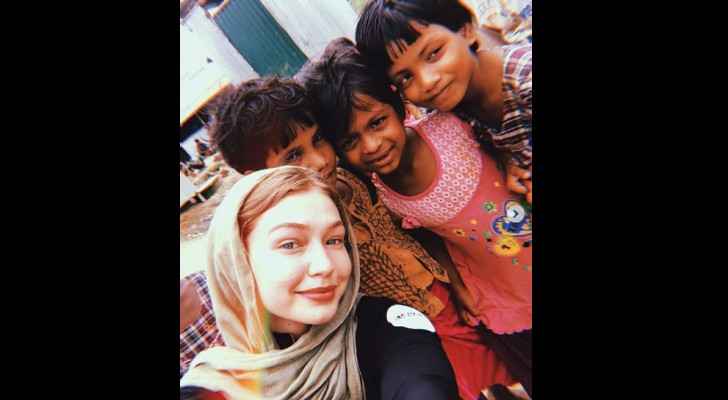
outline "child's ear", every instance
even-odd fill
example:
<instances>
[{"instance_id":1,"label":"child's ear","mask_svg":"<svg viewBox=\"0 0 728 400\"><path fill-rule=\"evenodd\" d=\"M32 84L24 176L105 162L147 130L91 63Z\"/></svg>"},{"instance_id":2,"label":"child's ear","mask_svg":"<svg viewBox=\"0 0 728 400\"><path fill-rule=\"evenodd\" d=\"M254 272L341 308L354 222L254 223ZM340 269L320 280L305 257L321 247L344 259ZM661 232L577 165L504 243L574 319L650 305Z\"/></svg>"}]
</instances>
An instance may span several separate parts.
<instances>
[{"instance_id":1,"label":"child's ear","mask_svg":"<svg viewBox=\"0 0 728 400\"><path fill-rule=\"evenodd\" d=\"M475 26L473 22L468 22L463 25L458 32L460 35L464 37L470 47L472 45L477 41Z\"/></svg>"}]
</instances>

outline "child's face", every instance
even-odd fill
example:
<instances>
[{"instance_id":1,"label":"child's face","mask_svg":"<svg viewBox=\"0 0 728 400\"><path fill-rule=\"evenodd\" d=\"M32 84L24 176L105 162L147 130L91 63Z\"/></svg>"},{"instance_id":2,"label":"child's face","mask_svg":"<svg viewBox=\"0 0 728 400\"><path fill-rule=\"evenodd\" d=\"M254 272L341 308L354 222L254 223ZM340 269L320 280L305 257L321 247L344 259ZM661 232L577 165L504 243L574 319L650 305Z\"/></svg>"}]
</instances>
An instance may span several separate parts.
<instances>
[{"instance_id":1,"label":"child's face","mask_svg":"<svg viewBox=\"0 0 728 400\"><path fill-rule=\"evenodd\" d=\"M341 137L336 145L341 151L350 165L362 172L375 172L380 175L386 175L398 169L406 141L404 126L394 108L388 104L380 102L369 96L356 93L357 99L367 105L368 110L353 109L352 121L349 133Z\"/></svg>"},{"instance_id":2,"label":"child's face","mask_svg":"<svg viewBox=\"0 0 728 400\"><path fill-rule=\"evenodd\" d=\"M463 100L468 90L475 67L475 57L469 49L475 38L470 25L457 34L440 25L432 24L425 26L413 21L412 26L420 35L416 41L409 46L402 40L404 51L400 51L395 44L391 43L387 50L393 63L387 72L389 77L398 87L407 99L420 106L437 109L441 111L450 111Z\"/></svg>"},{"instance_id":3,"label":"child's face","mask_svg":"<svg viewBox=\"0 0 728 400\"><path fill-rule=\"evenodd\" d=\"M312 169L320 173L328 184L335 185L336 181L336 159L335 152L331 144L322 137L318 131L318 125L314 125L308 128L302 127L296 130L296 137L286 148L282 149L277 152L273 149L269 149L265 164L267 168L288 165L298 166Z\"/></svg>"}]
</instances>

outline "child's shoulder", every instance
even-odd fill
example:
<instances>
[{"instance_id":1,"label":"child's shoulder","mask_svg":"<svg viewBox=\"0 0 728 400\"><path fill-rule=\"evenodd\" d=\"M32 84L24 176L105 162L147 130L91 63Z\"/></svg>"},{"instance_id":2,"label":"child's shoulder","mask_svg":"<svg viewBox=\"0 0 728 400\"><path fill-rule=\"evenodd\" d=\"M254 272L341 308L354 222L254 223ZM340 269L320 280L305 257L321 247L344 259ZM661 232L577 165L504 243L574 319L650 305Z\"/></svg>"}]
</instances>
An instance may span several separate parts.
<instances>
[{"instance_id":1,"label":"child's shoulder","mask_svg":"<svg viewBox=\"0 0 728 400\"><path fill-rule=\"evenodd\" d=\"M406 127L413 129L420 134L424 134L428 136L436 135L440 136L446 132L450 134L457 134L470 135L472 131L472 127L456 115L450 112L434 111L419 119L407 122Z\"/></svg>"},{"instance_id":2,"label":"child's shoulder","mask_svg":"<svg viewBox=\"0 0 728 400\"><path fill-rule=\"evenodd\" d=\"M532 46L529 44L517 44L503 47L504 73L504 80L507 81L519 82L531 79L532 71Z\"/></svg>"}]
</instances>

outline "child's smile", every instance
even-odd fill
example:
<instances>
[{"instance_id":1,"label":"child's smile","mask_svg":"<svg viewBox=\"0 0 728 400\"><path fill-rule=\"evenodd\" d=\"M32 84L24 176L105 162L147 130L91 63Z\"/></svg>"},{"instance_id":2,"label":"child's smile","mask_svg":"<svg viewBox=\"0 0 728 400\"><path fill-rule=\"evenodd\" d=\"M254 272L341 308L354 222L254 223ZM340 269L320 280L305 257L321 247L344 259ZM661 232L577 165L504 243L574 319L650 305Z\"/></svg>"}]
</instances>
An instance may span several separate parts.
<instances>
[{"instance_id":1,"label":"child's smile","mask_svg":"<svg viewBox=\"0 0 728 400\"><path fill-rule=\"evenodd\" d=\"M468 47L473 43L475 36L469 28L460 33L455 33L444 27L436 24L426 26L413 22L412 27L420 33L420 37L409 46L403 41L389 44L388 51L393 63L387 75L400 89L408 99L418 105L449 112L462 101L466 94L475 68L475 58Z\"/></svg>"},{"instance_id":2,"label":"child's smile","mask_svg":"<svg viewBox=\"0 0 728 400\"><path fill-rule=\"evenodd\" d=\"M400 163L405 143L405 131L402 122L392 106L380 102L369 96L361 94L356 94L360 101L365 104L367 109L362 110L354 108L350 132L342 137L336 145L351 166L363 172L375 172L381 175L386 175L396 171Z\"/></svg>"}]
</instances>

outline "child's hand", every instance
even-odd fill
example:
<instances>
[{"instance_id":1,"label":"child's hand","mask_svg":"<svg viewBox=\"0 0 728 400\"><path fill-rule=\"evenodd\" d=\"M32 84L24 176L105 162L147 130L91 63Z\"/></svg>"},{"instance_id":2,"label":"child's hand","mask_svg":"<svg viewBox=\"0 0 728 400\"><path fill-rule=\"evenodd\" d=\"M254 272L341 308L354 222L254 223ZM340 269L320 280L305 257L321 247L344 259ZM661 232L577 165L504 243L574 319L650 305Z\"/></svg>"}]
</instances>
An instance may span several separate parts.
<instances>
[{"instance_id":1,"label":"child's hand","mask_svg":"<svg viewBox=\"0 0 728 400\"><path fill-rule=\"evenodd\" d=\"M509 163L507 166L506 177L506 185L509 190L519 194L525 194L528 202L530 204L532 200L532 196L531 189L532 185L530 167L528 171L513 164Z\"/></svg>"},{"instance_id":2,"label":"child's hand","mask_svg":"<svg viewBox=\"0 0 728 400\"><path fill-rule=\"evenodd\" d=\"M478 315L473 299L468 290L461 281L459 282L451 282L452 291L454 295L453 298L460 318L469 326L476 326L479 324L479 320L476 316Z\"/></svg>"}]
</instances>

